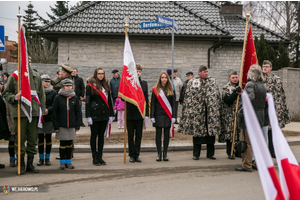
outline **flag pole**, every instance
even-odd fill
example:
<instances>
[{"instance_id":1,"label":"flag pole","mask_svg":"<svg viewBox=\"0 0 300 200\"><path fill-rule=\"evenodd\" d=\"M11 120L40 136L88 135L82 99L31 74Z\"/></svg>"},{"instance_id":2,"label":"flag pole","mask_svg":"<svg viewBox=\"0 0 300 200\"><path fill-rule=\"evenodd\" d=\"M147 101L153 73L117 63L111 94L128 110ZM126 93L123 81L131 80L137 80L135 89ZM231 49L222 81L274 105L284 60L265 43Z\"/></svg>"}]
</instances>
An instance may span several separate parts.
<instances>
[{"instance_id":1,"label":"flag pole","mask_svg":"<svg viewBox=\"0 0 300 200\"><path fill-rule=\"evenodd\" d=\"M126 138L127 122L127 103L125 99L124 117L124 164L126 164ZM129 25L128 24L129 20L127 16L124 20L125 22L125 40L127 36L128 38L128 35L127 30Z\"/></svg>"},{"instance_id":2,"label":"flag pole","mask_svg":"<svg viewBox=\"0 0 300 200\"><path fill-rule=\"evenodd\" d=\"M245 51L246 42L248 26L250 14L248 12L246 15L246 22L244 38L243 49L241 63L240 69L239 84L240 88L242 86L242 82L243 68L244 63ZM231 156L232 158L233 154L234 144L235 139L236 125L237 118L236 116L238 109L239 99L240 95L238 95L237 99L235 112L234 127L232 139Z\"/></svg>"},{"instance_id":3,"label":"flag pole","mask_svg":"<svg viewBox=\"0 0 300 200\"><path fill-rule=\"evenodd\" d=\"M18 100L18 158L18 175L20 175L21 159L21 133L20 116L20 100ZM20 13L20 6L18 6L18 10L19 10L17 15L18 19L18 77L22 77L20 75L20 20L22 16ZM20 92L20 78L18 78L18 95Z\"/></svg>"}]
</instances>

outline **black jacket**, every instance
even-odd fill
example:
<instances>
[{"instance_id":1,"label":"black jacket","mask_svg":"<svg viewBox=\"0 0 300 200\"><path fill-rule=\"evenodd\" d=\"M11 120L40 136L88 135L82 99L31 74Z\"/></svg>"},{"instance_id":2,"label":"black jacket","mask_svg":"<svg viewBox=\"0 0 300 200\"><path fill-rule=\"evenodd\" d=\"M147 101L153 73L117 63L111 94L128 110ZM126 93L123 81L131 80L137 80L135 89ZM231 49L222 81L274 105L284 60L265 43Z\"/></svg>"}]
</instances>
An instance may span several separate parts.
<instances>
[{"instance_id":1,"label":"black jacket","mask_svg":"<svg viewBox=\"0 0 300 200\"><path fill-rule=\"evenodd\" d=\"M0 139L3 139L8 140L10 136L10 133L7 121L6 108L6 104L2 96L0 96Z\"/></svg>"},{"instance_id":2,"label":"black jacket","mask_svg":"<svg viewBox=\"0 0 300 200\"><path fill-rule=\"evenodd\" d=\"M75 92L76 96L80 99L80 97L84 97L85 92L85 88L84 83L82 78L77 75L76 76L72 76L72 79L75 85Z\"/></svg>"},{"instance_id":3,"label":"black jacket","mask_svg":"<svg viewBox=\"0 0 300 200\"><path fill-rule=\"evenodd\" d=\"M126 102L127 108L127 120L141 120L143 119L137 107L134 105L128 102ZM139 78L140 83L142 90L143 91L146 103L146 111L145 116L149 116L149 108L148 91L148 85L146 81L141 80L141 78Z\"/></svg>"},{"instance_id":4,"label":"black jacket","mask_svg":"<svg viewBox=\"0 0 300 200\"><path fill-rule=\"evenodd\" d=\"M78 96L75 96L69 99L69 104L70 108L69 113L69 118L67 118L67 98L64 96L60 95L56 95L52 109L52 118L53 126L55 130L59 130L59 127L64 127L68 128L68 127L72 128L76 128L78 131L80 128L81 121L80 116L80 110L79 101L77 97ZM69 126L67 126L68 121L69 122Z\"/></svg>"},{"instance_id":5,"label":"black jacket","mask_svg":"<svg viewBox=\"0 0 300 200\"><path fill-rule=\"evenodd\" d=\"M86 89L86 107L85 105L86 111L86 118L91 117L93 121L102 121L109 120L109 116L113 117L114 115L113 108L110 91L108 93L108 100L109 110L105 102L101 96L95 91L95 94L90 93L93 89L89 86L87 84Z\"/></svg>"},{"instance_id":6,"label":"black jacket","mask_svg":"<svg viewBox=\"0 0 300 200\"><path fill-rule=\"evenodd\" d=\"M53 89L52 91L51 91L48 93L46 94L45 92L46 98L45 97L46 101L46 108L48 111L48 115L44 115L43 118L43 122L52 121L52 108L54 101L54 99L57 94Z\"/></svg>"},{"instance_id":7,"label":"black jacket","mask_svg":"<svg viewBox=\"0 0 300 200\"><path fill-rule=\"evenodd\" d=\"M185 80L187 81L184 81L180 94L180 96L179 100L180 104L182 104L184 99L185 93L187 86L187 82L188 84L189 80Z\"/></svg>"},{"instance_id":8,"label":"black jacket","mask_svg":"<svg viewBox=\"0 0 300 200\"><path fill-rule=\"evenodd\" d=\"M156 96L154 92L152 92L151 101L151 115L150 113L151 118L155 118L155 123L152 125L155 127L159 127L163 128L170 127L171 125L171 121L169 117L161 105ZM168 97L166 91L164 91L165 95L167 98L172 108L172 118L175 118L176 116L175 95L169 96Z\"/></svg>"}]
</instances>

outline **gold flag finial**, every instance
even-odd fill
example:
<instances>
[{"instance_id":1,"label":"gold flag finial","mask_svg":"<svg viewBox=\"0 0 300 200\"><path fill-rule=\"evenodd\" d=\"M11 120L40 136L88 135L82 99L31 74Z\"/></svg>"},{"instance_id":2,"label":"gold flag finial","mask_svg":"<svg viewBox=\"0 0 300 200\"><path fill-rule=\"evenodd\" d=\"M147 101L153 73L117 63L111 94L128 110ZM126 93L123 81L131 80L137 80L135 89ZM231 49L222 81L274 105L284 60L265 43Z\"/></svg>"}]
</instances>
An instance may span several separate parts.
<instances>
[{"instance_id":1,"label":"gold flag finial","mask_svg":"<svg viewBox=\"0 0 300 200\"><path fill-rule=\"evenodd\" d=\"M129 19L127 15L124 19L125 25L126 26L128 27L129 25Z\"/></svg>"},{"instance_id":2,"label":"gold flag finial","mask_svg":"<svg viewBox=\"0 0 300 200\"><path fill-rule=\"evenodd\" d=\"M251 10L251 7L249 5L245 8L247 20L250 16Z\"/></svg>"}]
</instances>

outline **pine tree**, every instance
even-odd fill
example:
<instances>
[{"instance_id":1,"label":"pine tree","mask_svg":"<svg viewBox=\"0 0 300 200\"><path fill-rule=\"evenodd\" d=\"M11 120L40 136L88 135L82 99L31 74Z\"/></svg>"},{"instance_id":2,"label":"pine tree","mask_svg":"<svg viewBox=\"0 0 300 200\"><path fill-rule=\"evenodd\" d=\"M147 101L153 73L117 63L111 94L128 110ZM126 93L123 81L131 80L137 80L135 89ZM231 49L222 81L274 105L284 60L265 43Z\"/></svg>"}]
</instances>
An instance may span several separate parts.
<instances>
[{"instance_id":1,"label":"pine tree","mask_svg":"<svg viewBox=\"0 0 300 200\"><path fill-rule=\"evenodd\" d=\"M264 34L261 34L260 39L259 41L257 37L255 37L255 42L254 40L255 45L256 53L258 61L260 66L262 65L263 60L268 60L273 63L273 68L276 65L275 52L273 48L273 47L268 44L267 40L264 39Z\"/></svg>"},{"instance_id":2,"label":"pine tree","mask_svg":"<svg viewBox=\"0 0 300 200\"><path fill-rule=\"evenodd\" d=\"M34 7L30 0L29 3L27 6L27 10L24 10L26 14L23 19L24 25L26 25L27 29L27 39L36 37L37 36L36 32L39 28L39 26L37 24L38 17L37 13L38 12L33 9Z\"/></svg>"},{"instance_id":3,"label":"pine tree","mask_svg":"<svg viewBox=\"0 0 300 200\"><path fill-rule=\"evenodd\" d=\"M48 13L47 12L48 17L52 20L54 20L58 17L62 16L69 12L68 3L70 1L56 1L56 5L55 3L54 7L50 6L51 10L53 14L54 15L52 15Z\"/></svg>"},{"instance_id":4,"label":"pine tree","mask_svg":"<svg viewBox=\"0 0 300 200\"><path fill-rule=\"evenodd\" d=\"M290 65L290 60L289 55L287 49L284 47L283 42L284 41L280 41L278 49L276 55L277 53L276 59L277 57L277 62L276 66L273 67L273 69L277 70L285 67L289 67Z\"/></svg>"},{"instance_id":5,"label":"pine tree","mask_svg":"<svg viewBox=\"0 0 300 200\"><path fill-rule=\"evenodd\" d=\"M70 9L70 11L72 11L90 2L91 1L80 1L75 4L77 5L72 6Z\"/></svg>"}]
</instances>

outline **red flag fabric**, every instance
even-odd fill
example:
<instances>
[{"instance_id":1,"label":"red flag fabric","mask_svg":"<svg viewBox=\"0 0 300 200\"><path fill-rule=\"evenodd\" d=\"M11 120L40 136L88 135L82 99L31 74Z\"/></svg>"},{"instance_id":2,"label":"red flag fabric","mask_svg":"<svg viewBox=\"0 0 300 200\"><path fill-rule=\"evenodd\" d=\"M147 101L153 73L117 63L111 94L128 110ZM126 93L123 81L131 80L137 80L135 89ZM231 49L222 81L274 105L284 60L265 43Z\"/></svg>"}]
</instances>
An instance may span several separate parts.
<instances>
[{"instance_id":1,"label":"red flag fabric","mask_svg":"<svg viewBox=\"0 0 300 200\"><path fill-rule=\"evenodd\" d=\"M30 123L32 119L32 106L31 95L30 78L28 65L27 44L25 34L25 28L23 25L20 30L20 79L21 77L20 82L21 100L22 104L21 103L21 108L28 119Z\"/></svg>"},{"instance_id":2,"label":"red flag fabric","mask_svg":"<svg viewBox=\"0 0 300 200\"><path fill-rule=\"evenodd\" d=\"M137 73L136 66L131 48L128 37L126 36L125 40L124 55L124 64L120 82L118 95L126 101L131 103L138 107L138 109L140 112L143 118L145 117L146 105L144 94L141 87L138 77Z\"/></svg>"},{"instance_id":3,"label":"red flag fabric","mask_svg":"<svg viewBox=\"0 0 300 200\"><path fill-rule=\"evenodd\" d=\"M300 168L298 163L285 138L279 126L279 125L275 109L274 101L272 95L269 93L267 93L268 104L268 111L271 125L272 129L273 144L275 152L279 170L279 175L281 184L285 199L290 200L300 200Z\"/></svg>"},{"instance_id":4,"label":"red flag fabric","mask_svg":"<svg viewBox=\"0 0 300 200\"><path fill-rule=\"evenodd\" d=\"M248 33L246 46L245 51L244 63L243 67L242 84L242 88L244 88L247 82L247 74L251 65L256 64L257 62L256 50L255 49L253 37L251 25L249 27L249 31Z\"/></svg>"},{"instance_id":5,"label":"red flag fabric","mask_svg":"<svg viewBox=\"0 0 300 200\"><path fill-rule=\"evenodd\" d=\"M242 94L242 101L244 117L248 133L252 147L254 153L259 175L266 199L269 200L285 200L285 198L277 175L275 170L273 161L266 143L263 137L263 133L250 100L247 93L244 91Z\"/></svg>"}]
</instances>

